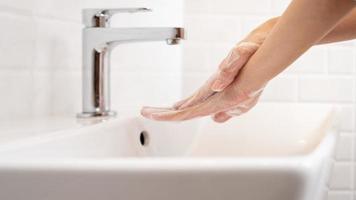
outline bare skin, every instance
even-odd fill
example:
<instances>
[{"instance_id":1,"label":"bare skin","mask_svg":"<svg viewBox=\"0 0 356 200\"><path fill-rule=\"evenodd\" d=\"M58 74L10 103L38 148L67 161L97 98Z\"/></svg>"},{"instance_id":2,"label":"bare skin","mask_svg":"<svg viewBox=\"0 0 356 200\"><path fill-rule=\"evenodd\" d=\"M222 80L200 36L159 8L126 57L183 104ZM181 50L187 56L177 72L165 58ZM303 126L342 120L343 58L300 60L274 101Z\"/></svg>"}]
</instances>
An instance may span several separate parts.
<instances>
[{"instance_id":1,"label":"bare skin","mask_svg":"<svg viewBox=\"0 0 356 200\"><path fill-rule=\"evenodd\" d=\"M350 0L294 0L281 17L271 19L261 25L253 31L231 51L227 58L222 61L217 72L194 94L190 97L177 103L173 108L158 108L146 107L142 109L142 115L155 120L174 121L186 120L207 115L213 115L213 119L218 122L223 122L229 119L233 116L239 115L248 111L256 104L261 93L267 83L286 68L313 45L347 40L356 38L356 14L355 3Z\"/></svg>"}]
</instances>

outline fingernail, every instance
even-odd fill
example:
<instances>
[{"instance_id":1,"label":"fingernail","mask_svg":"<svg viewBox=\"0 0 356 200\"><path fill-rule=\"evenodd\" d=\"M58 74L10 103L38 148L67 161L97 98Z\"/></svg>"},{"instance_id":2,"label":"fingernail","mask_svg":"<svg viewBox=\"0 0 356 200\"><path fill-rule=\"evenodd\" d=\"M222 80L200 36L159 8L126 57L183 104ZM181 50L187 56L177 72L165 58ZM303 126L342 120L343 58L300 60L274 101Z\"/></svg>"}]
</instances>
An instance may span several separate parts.
<instances>
[{"instance_id":1,"label":"fingernail","mask_svg":"<svg viewBox=\"0 0 356 200\"><path fill-rule=\"evenodd\" d=\"M240 43L237 47L245 47L243 46L247 47L251 47L258 48L260 45L256 43L252 42L244 42Z\"/></svg>"},{"instance_id":2,"label":"fingernail","mask_svg":"<svg viewBox=\"0 0 356 200\"><path fill-rule=\"evenodd\" d=\"M218 79L219 80L216 80L213 84L211 89L214 91L218 92L222 91L223 87L224 86L222 81Z\"/></svg>"},{"instance_id":3,"label":"fingernail","mask_svg":"<svg viewBox=\"0 0 356 200\"><path fill-rule=\"evenodd\" d=\"M229 115L234 116L238 116L242 114L243 113L242 110L238 109L233 109L235 110L231 110L227 112Z\"/></svg>"}]
</instances>

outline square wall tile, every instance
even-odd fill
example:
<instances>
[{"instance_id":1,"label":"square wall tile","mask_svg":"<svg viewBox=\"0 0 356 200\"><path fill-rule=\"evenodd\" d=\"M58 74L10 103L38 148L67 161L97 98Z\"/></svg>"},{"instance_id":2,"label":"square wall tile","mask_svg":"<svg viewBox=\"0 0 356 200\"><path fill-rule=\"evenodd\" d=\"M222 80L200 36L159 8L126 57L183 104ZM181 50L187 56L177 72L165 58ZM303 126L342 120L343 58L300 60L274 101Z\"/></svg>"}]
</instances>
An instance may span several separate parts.
<instances>
[{"instance_id":1,"label":"square wall tile","mask_svg":"<svg viewBox=\"0 0 356 200\"><path fill-rule=\"evenodd\" d=\"M32 101L35 95L32 92L33 83L33 79L30 70L7 70L1 69L0 74L0 91L2 92L1 101L1 105L3 105L2 111L0 115L0 120L19 119L23 118L27 118L30 116L31 112Z\"/></svg>"},{"instance_id":2,"label":"square wall tile","mask_svg":"<svg viewBox=\"0 0 356 200\"><path fill-rule=\"evenodd\" d=\"M234 16L223 16L201 15L194 15L192 16L186 16L184 20L185 20L186 35L186 39L190 41L199 41L212 43L213 42L229 42L232 44L236 43L241 39L241 23L239 18Z\"/></svg>"},{"instance_id":3,"label":"square wall tile","mask_svg":"<svg viewBox=\"0 0 356 200\"><path fill-rule=\"evenodd\" d=\"M310 49L293 63L292 65L287 68L286 72L291 73L317 73L319 74L326 73L327 53L327 49L321 46L319 47L314 47Z\"/></svg>"},{"instance_id":4,"label":"square wall tile","mask_svg":"<svg viewBox=\"0 0 356 200\"><path fill-rule=\"evenodd\" d=\"M347 105L342 104L344 105L335 105L337 109L337 115L338 119L339 130L344 131L348 131L348 132L356 130L355 129L355 109L356 109L355 105L351 104L345 104Z\"/></svg>"},{"instance_id":5,"label":"square wall tile","mask_svg":"<svg viewBox=\"0 0 356 200\"><path fill-rule=\"evenodd\" d=\"M327 200L353 200L352 196L353 196L351 191L329 191Z\"/></svg>"},{"instance_id":6,"label":"square wall tile","mask_svg":"<svg viewBox=\"0 0 356 200\"><path fill-rule=\"evenodd\" d=\"M205 0L185 0L184 3L184 13L189 15L190 14L205 13L209 13L211 9L213 6L211 3L207 3L207 1Z\"/></svg>"},{"instance_id":7,"label":"square wall tile","mask_svg":"<svg viewBox=\"0 0 356 200\"><path fill-rule=\"evenodd\" d=\"M104 2L113 2L112 6L109 5L105 7L147 7L152 9L152 12L138 13L130 14L122 14L114 15L112 19L112 25L114 26L133 27L131 26L150 27L179 27L183 26L183 0L153 0L149 1L145 0L129 0L131 1L123 0L105 0ZM104 1L96 1L99 5L98 7L103 7L103 2Z\"/></svg>"},{"instance_id":8,"label":"square wall tile","mask_svg":"<svg viewBox=\"0 0 356 200\"><path fill-rule=\"evenodd\" d=\"M298 78L295 76L279 76L281 77L277 77L271 81L269 83L266 87L261 97L262 102L263 101L296 101L298 96L298 90L297 86L298 82Z\"/></svg>"},{"instance_id":9,"label":"square wall tile","mask_svg":"<svg viewBox=\"0 0 356 200\"><path fill-rule=\"evenodd\" d=\"M81 23L81 16L82 0L74 0L76 1L68 0L33 0L34 2L34 12L36 16L40 16L46 18L52 18L61 19L66 21L70 21L78 23Z\"/></svg>"},{"instance_id":10,"label":"square wall tile","mask_svg":"<svg viewBox=\"0 0 356 200\"><path fill-rule=\"evenodd\" d=\"M36 69L59 70L81 70L81 53L82 49L81 30L82 26L79 24L72 23L54 19L48 19L37 17L35 17L36 29L36 48L32 50L35 54L34 59L34 66Z\"/></svg>"},{"instance_id":11,"label":"square wall tile","mask_svg":"<svg viewBox=\"0 0 356 200\"><path fill-rule=\"evenodd\" d=\"M52 71L49 75L51 80L49 84L52 89L46 91L50 92L48 95L48 100L51 115L70 115L75 116L81 109L81 104L82 98L81 94L82 90L81 83L81 72L61 71ZM45 91L47 90L44 88Z\"/></svg>"},{"instance_id":12,"label":"square wall tile","mask_svg":"<svg viewBox=\"0 0 356 200\"><path fill-rule=\"evenodd\" d=\"M329 185L331 189L344 190L351 190L353 187L353 166L352 162L336 162L333 164L331 177Z\"/></svg>"},{"instance_id":13,"label":"square wall tile","mask_svg":"<svg viewBox=\"0 0 356 200\"><path fill-rule=\"evenodd\" d=\"M251 0L247 1L243 0L222 0L218 1L214 0L207 0L206 3L211 5L211 8L210 13L227 14L260 14L267 13L271 11L271 8L270 1Z\"/></svg>"},{"instance_id":14,"label":"square wall tile","mask_svg":"<svg viewBox=\"0 0 356 200\"><path fill-rule=\"evenodd\" d=\"M32 90L33 98L31 108L31 116L34 117L40 117L47 116L52 114L52 110L54 105L50 102L52 102L52 93L55 93L52 82L54 80L53 76L53 72L49 71L44 71L36 70L32 73L33 79L33 86Z\"/></svg>"},{"instance_id":15,"label":"square wall tile","mask_svg":"<svg viewBox=\"0 0 356 200\"><path fill-rule=\"evenodd\" d=\"M355 187L353 187L355 195L356 195L356 159L354 158L354 171L353 182L354 180L353 185ZM356 152L355 150L354 152L354 156L355 158L356 156ZM354 145L354 149L356 150L356 148ZM356 142L356 138L355 141L353 142Z\"/></svg>"},{"instance_id":16,"label":"square wall tile","mask_svg":"<svg viewBox=\"0 0 356 200\"><path fill-rule=\"evenodd\" d=\"M182 68L185 73L203 71L207 71L210 65L209 63L210 59L209 52L210 54L210 45L203 43L190 42L186 42L183 46L183 54L182 58L183 58L182 64Z\"/></svg>"},{"instance_id":17,"label":"square wall tile","mask_svg":"<svg viewBox=\"0 0 356 200\"><path fill-rule=\"evenodd\" d=\"M303 101L326 102L350 102L348 103L354 102L355 92L354 77L347 77L341 76L343 77L331 76L301 76L299 86L299 90L300 100Z\"/></svg>"},{"instance_id":18,"label":"square wall tile","mask_svg":"<svg viewBox=\"0 0 356 200\"><path fill-rule=\"evenodd\" d=\"M34 21L33 17L19 15L7 13L0 13L0 27L6 27L6 30L2 30L0 40L0 64L3 69L6 68L12 69L17 68L22 68L24 69L32 67L34 54L35 44L35 33L36 25Z\"/></svg>"},{"instance_id":19,"label":"square wall tile","mask_svg":"<svg viewBox=\"0 0 356 200\"><path fill-rule=\"evenodd\" d=\"M6 10L7 12L11 12L25 15L32 14L35 8L34 2L36 1L34 0L1 0L0 3L0 10Z\"/></svg>"},{"instance_id":20,"label":"square wall tile","mask_svg":"<svg viewBox=\"0 0 356 200\"><path fill-rule=\"evenodd\" d=\"M351 162L353 159L353 153L354 137L353 133L347 133L344 132L340 133L337 141L336 152L335 154L337 162L338 161L347 161Z\"/></svg>"},{"instance_id":21,"label":"square wall tile","mask_svg":"<svg viewBox=\"0 0 356 200\"><path fill-rule=\"evenodd\" d=\"M328 49L328 67L329 73L344 73L348 74L353 73L355 72L356 64L355 62L356 58L356 52L354 47L341 47L333 46Z\"/></svg>"}]
</instances>

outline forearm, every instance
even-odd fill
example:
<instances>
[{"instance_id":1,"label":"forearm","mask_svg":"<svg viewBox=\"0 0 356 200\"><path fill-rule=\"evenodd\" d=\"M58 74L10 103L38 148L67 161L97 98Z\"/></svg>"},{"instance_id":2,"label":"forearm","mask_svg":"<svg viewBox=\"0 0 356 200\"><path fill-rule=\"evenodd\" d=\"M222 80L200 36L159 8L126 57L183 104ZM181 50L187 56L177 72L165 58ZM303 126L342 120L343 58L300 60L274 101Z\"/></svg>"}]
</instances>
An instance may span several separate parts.
<instances>
[{"instance_id":1,"label":"forearm","mask_svg":"<svg viewBox=\"0 0 356 200\"><path fill-rule=\"evenodd\" d=\"M285 13L278 19L278 21L256 53L252 57L243 69L237 80L237 84L245 86L247 90L252 90L259 85L263 85L282 71L313 45L320 41L352 10L354 3L350 0L294 0L287 9Z\"/></svg>"},{"instance_id":2,"label":"forearm","mask_svg":"<svg viewBox=\"0 0 356 200\"><path fill-rule=\"evenodd\" d=\"M318 43L319 44L331 43L336 42L349 40L356 39L356 8L355 8L347 15L337 24L335 28L332 29L326 36L321 39Z\"/></svg>"},{"instance_id":3,"label":"forearm","mask_svg":"<svg viewBox=\"0 0 356 200\"><path fill-rule=\"evenodd\" d=\"M351 12L342 19L336 26L319 41L318 40L317 44L321 44L337 42L349 40L356 39L356 8L353 8ZM280 17L276 17L269 20L263 24L255 30L253 32L261 32L264 33L259 35L263 36L267 34L273 27L278 21Z\"/></svg>"}]
</instances>

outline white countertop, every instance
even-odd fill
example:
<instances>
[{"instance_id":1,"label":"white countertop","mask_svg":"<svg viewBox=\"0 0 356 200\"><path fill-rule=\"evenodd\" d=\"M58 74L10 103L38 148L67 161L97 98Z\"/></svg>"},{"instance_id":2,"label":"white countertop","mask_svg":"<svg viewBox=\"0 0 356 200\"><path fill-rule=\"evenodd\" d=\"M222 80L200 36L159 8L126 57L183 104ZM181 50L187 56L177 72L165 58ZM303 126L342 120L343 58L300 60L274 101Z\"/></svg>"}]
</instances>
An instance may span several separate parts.
<instances>
[{"instance_id":1,"label":"white countertop","mask_svg":"<svg viewBox=\"0 0 356 200\"><path fill-rule=\"evenodd\" d=\"M0 145L3 145L24 140L30 139L35 137L39 137L54 133L60 131L72 129L76 129L81 127L86 126L97 124L109 120L118 120L122 118L121 115L126 117L131 116L139 116L139 113L131 111L120 112L120 115L120 116L114 118L100 118L78 119L74 115L68 116L53 116L38 118L33 118L14 120L10 120L0 121Z\"/></svg>"},{"instance_id":2,"label":"white countertop","mask_svg":"<svg viewBox=\"0 0 356 200\"><path fill-rule=\"evenodd\" d=\"M0 121L0 144L5 144L21 140L39 136L45 134L61 130L70 129L80 127L84 125L80 123L75 117L68 117L64 116L56 117L51 117L32 119L12 120L4 121Z\"/></svg>"}]
</instances>

